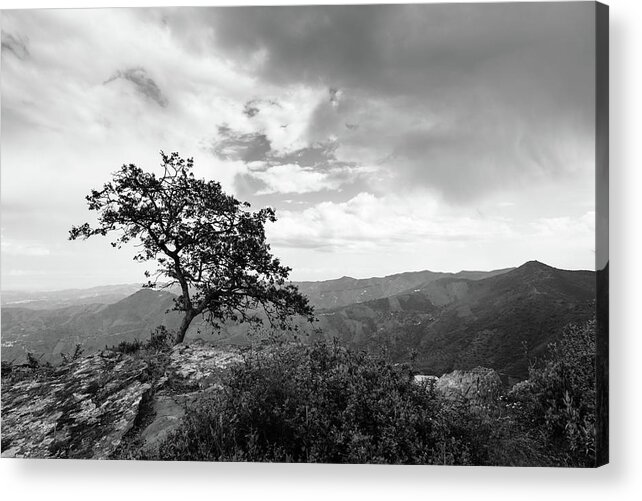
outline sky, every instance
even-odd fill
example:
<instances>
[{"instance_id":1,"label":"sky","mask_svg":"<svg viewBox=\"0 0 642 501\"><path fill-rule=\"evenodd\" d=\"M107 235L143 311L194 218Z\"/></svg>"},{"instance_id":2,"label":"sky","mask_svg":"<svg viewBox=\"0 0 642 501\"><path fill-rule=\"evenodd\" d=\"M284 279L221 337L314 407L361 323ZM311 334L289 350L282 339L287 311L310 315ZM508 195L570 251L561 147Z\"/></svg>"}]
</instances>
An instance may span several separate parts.
<instances>
[{"instance_id":1,"label":"sky","mask_svg":"<svg viewBox=\"0 0 642 501\"><path fill-rule=\"evenodd\" d=\"M595 269L595 120L594 3L563 3L265 7L17 10L2 12L1 93L1 289L59 289L142 281L145 267L132 261L133 249L112 249L107 238L68 242L68 229L95 217L87 209L85 195L104 184L124 162L160 173L160 150L194 158L196 176L219 181L227 192L258 207L275 207L278 220L266 228L273 253L292 269L292 280L320 280L349 276L360 278L427 269L435 271L486 270L517 266L533 259L564 269Z\"/></svg>"}]
</instances>

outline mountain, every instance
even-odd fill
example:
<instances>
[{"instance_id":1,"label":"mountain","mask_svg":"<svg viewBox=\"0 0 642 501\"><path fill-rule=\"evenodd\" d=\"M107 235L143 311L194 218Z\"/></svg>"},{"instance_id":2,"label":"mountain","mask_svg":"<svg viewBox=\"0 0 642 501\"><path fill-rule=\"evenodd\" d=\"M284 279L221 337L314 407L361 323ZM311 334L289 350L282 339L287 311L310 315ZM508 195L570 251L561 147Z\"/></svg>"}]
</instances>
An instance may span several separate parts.
<instances>
[{"instance_id":1,"label":"mountain","mask_svg":"<svg viewBox=\"0 0 642 501\"><path fill-rule=\"evenodd\" d=\"M587 320L594 314L595 288L595 273L591 271L563 271L533 260L518 268L488 272L437 273L428 271L406 273L371 279L344 278L329 281L298 283L300 289L316 307L318 320L312 327L304 321L299 321L304 333L303 339L337 338L347 345L369 351L385 350L391 359L398 362L414 359L415 368L421 373L439 375L457 369L469 369L482 365L518 379L526 378L528 363L543 354L548 344L558 338L563 327L570 322ZM43 355L44 360L59 361L61 353L71 353L78 342L89 352L127 340L148 338L152 329L161 324L171 329L178 328L181 313L170 311L175 295L166 291L143 289L113 304L78 304L54 310L38 310L14 307L2 307L2 356L4 360L23 359L28 351ZM200 318L196 318L188 333L187 339L202 338L217 344L246 344L253 341L247 326L229 323L216 332Z\"/></svg>"},{"instance_id":2,"label":"mountain","mask_svg":"<svg viewBox=\"0 0 642 501\"><path fill-rule=\"evenodd\" d=\"M384 298L423 287L439 279L446 278L457 278L473 280L477 280L505 273L513 268L491 271L463 271L456 273L448 273L427 271L409 272L380 277L357 279L345 276L338 279L316 282L298 282L294 283L304 295L308 297L312 305L320 309L334 308Z\"/></svg>"},{"instance_id":3,"label":"mountain","mask_svg":"<svg viewBox=\"0 0 642 501\"><path fill-rule=\"evenodd\" d=\"M496 369L506 375L520 379L526 377L529 362L544 354L548 344L558 339L564 326L571 322L584 321L594 315L595 287L595 273L591 271L571 271L561 270L533 261L505 273L478 280L455 277L441 278L420 286L412 291L381 299L320 312L318 328L326 338L336 337L346 344L371 351L386 349L393 360L408 361L412 351L416 354L415 366L423 373L439 375L454 369L470 369L479 365ZM309 333L314 338L321 334Z\"/></svg>"}]
</instances>

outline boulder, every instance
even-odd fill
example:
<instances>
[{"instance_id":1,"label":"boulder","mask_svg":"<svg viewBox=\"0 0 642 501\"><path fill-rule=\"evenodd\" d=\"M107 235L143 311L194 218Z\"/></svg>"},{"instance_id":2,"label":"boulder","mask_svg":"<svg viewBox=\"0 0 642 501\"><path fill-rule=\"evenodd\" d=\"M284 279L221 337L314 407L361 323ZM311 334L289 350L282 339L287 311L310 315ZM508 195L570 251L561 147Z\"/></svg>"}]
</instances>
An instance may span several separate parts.
<instances>
[{"instance_id":1,"label":"boulder","mask_svg":"<svg viewBox=\"0 0 642 501\"><path fill-rule=\"evenodd\" d=\"M7 380L2 383L2 457L57 458L78 458L107 459L119 445L124 435L131 429L137 416L141 401L151 386L147 381L147 364L143 361L124 354L107 351L73 361L56 369L45 377L36 375L32 378L20 381Z\"/></svg>"},{"instance_id":2,"label":"boulder","mask_svg":"<svg viewBox=\"0 0 642 501\"><path fill-rule=\"evenodd\" d=\"M496 398L501 391L502 386L500 376L492 369L481 367L477 367L470 370L458 370L442 375L435 383L435 389L451 400L462 399L479 401L481 402Z\"/></svg>"}]
</instances>

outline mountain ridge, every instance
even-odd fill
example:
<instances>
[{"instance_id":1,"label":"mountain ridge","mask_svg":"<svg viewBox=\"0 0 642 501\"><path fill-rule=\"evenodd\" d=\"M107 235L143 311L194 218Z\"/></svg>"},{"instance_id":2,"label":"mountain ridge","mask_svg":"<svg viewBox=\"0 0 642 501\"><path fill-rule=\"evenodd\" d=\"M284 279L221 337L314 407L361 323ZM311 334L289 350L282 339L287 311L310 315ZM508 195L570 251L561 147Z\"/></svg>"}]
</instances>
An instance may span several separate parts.
<instances>
[{"instance_id":1,"label":"mountain ridge","mask_svg":"<svg viewBox=\"0 0 642 501\"><path fill-rule=\"evenodd\" d=\"M301 320L297 321L308 339L336 337L347 345L368 351L387 349L394 361L407 361L411 352L415 351L417 371L435 374L482 365L521 377L525 375L529 360L521 355L526 345L530 356L538 356L550 341L554 341L568 322L586 320L591 314L591 303L595 298L595 272L584 270L560 270L532 260L519 267L488 272L462 272L451 274L426 271L391 275L388 280L378 277L371 279L347 279L314 283L316 289L302 290L316 306L321 334ZM178 326L182 314L171 310L176 296L166 290L143 289L115 303L80 305L54 310L31 310L27 308L3 307L2 324L3 360L23 356L26 352L47 353L52 362L63 353L72 352L77 342L92 350L147 336L160 323L171 330ZM200 318L188 332L188 340L200 337L214 343L246 344L253 342L246 326L227 323L217 333Z\"/></svg>"}]
</instances>

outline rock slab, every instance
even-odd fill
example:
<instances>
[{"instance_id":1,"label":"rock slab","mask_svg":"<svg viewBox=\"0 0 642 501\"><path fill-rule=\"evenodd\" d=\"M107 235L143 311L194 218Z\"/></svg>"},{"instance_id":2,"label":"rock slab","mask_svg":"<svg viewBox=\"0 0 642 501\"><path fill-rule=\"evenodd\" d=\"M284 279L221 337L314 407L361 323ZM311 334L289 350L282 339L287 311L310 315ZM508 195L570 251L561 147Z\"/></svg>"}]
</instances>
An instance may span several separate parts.
<instances>
[{"instance_id":1,"label":"rock slab","mask_svg":"<svg viewBox=\"0 0 642 501\"><path fill-rule=\"evenodd\" d=\"M119 353L106 351L76 360L57 369L51 376L16 382L2 382L2 457L108 459L134 424L141 401L151 386L146 380L147 365L144 361Z\"/></svg>"},{"instance_id":2,"label":"rock slab","mask_svg":"<svg viewBox=\"0 0 642 501\"><path fill-rule=\"evenodd\" d=\"M160 444L165 439L180 426L186 408L205 393L219 391L222 387L223 379L233 366L242 362L242 357L238 348L232 347L217 347L197 340L187 345L182 344L174 347L169 356L169 361L163 381L164 387L159 388L153 398L154 419L141 433L144 449L150 451L155 450ZM192 390L178 393L172 390L172 383L178 383L184 388Z\"/></svg>"}]
</instances>

